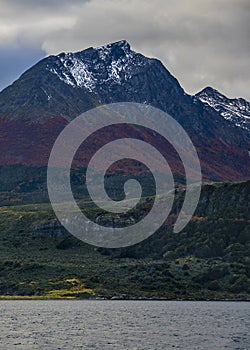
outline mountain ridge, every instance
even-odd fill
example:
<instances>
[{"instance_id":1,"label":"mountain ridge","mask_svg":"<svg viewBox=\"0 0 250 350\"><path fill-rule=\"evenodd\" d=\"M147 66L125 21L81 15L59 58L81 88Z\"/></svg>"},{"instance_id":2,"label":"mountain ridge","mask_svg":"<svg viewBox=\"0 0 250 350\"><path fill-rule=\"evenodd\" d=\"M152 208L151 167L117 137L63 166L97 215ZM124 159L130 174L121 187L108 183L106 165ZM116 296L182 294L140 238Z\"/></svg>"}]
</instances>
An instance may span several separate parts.
<instances>
[{"instance_id":1,"label":"mountain ridge","mask_svg":"<svg viewBox=\"0 0 250 350\"><path fill-rule=\"evenodd\" d=\"M246 130L250 133L250 102L242 98L229 98L217 90L209 86L194 95L199 99L199 100L212 108L220 114L225 119L237 126Z\"/></svg>"},{"instance_id":2,"label":"mountain ridge","mask_svg":"<svg viewBox=\"0 0 250 350\"><path fill-rule=\"evenodd\" d=\"M176 119L186 130L198 151L202 163L204 178L214 181L243 181L249 179L249 162L248 149L250 149L250 136L248 131L238 127L224 118L215 108L210 108L196 96L187 95L176 78L167 70L159 60L152 58L148 58L131 50L130 45L123 40L96 48L89 48L79 52L46 57L28 70L15 82L0 93L0 127L1 132L0 146L4 151L0 158L0 165L21 163L27 165L40 165L46 166L50 151L56 137L69 121L85 111L102 104L121 102L128 102L147 103L168 113Z\"/></svg>"}]
</instances>

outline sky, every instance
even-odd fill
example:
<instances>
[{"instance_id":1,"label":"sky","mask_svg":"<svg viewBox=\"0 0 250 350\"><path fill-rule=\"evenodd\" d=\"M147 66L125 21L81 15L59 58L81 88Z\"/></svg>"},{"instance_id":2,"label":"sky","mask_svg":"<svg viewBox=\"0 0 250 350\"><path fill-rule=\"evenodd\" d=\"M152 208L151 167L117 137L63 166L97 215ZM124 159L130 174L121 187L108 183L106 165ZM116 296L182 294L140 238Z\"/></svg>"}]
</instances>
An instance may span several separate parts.
<instances>
[{"instance_id":1,"label":"sky","mask_svg":"<svg viewBox=\"0 0 250 350\"><path fill-rule=\"evenodd\" d=\"M166 67L178 80L187 93L193 94L208 86L212 86L229 97L243 97L250 101L250 42L249 38L250 30L250 0L245 0L0 0L0 91L20 76L23 72L39 60L48 55L63 52L79 51L91 46L96 47L119 40L126 39L131 45L132 49L150 57L155 57L161 60Z\"/></svg>"}]
</instances>

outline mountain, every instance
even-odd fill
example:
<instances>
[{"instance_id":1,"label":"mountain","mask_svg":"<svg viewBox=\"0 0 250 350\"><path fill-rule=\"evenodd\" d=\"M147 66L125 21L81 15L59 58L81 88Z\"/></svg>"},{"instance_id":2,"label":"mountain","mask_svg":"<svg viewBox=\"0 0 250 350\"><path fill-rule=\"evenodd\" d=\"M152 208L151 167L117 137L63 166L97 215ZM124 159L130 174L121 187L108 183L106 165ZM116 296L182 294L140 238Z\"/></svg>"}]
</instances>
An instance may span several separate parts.
<instances>
[{"instance_id":1,"label":"mountain","mask_svg":"<svg viewBox=\"0 0 250 350\"><path fill-rule=\"evenodd\" d=\"M56 56L51 56L44 59L23 74L13 85L2 91L0 95L0 115L11 119L29 118L31 122L44 121L47 117L62 116L69 120L77 116L81 113L99 104L123 101L133 101L161 104L169 102L162 100L169 96L173 98L184 99L185 95L177 80L170 74L158 60L150 59L132 51L129 45L125 40L98 48L89 48L80 52L67 54L63 53ZM160 92L160 86L164 86L164 91Z\"/></svg>"},{"instance_id":2,"label":"mountain","mask_svg":"<svg viewBox=\"0 0 250 350\"><path fill-rule=\"evenodd\" d=\"M249 129L236 125L234 117L225 120L222 110L210 106L197 95L193 96L186 94L175 77L156 59L146 57L133 51L125 40L97 48L89 48L80 52L47 57L28 70L15 82L0 93L0 246L1 250L0 271L0 298L22 296L33 298L84 298L120 296L126 298L137 298L226 299L249 300L249 200L250 182L204 184L195 214L183 231L177 234L171 229L181 208L185 192L184 188L177 188L172 210L165 224L153 235L146 240L134 246L118 249L97 248L80 241L65 231L57 220L46 195L46 167L50 151L58 135L71 120L81 113L101 104L124 101L129 101L150 104L169 113L185 128L196 147L200 158L204 181L241 181L249 179L249 160L250 140ZM80 206L85 206L90 219L100 220L98 209L90 202L81 201L85 168L87 161L103 141L108 142L111 137L134 137L152 141L166 157L173 171L176 182L183 183L184 173L176 152L159 137L155 139L153 134L130 127L115 131L112 135L104 130L94 139L86 142L78 166L72 174L72 188L76 189L74 194ZM137 209L138 217L146 215L154 198L143 192L144 196ZM129 176L133 169L130 165L119 170ZM244 118L238 114L237 124ZM103 220L110 221L109 213ZM218 92L214 99L219 101Z\"/></svg>"},{"instance_id":3,"label":"mountain","mask_svg":"<svg viewBox=\"0 0 250 350\"><path fill-rule=\"evenodd\" d=\"M248 129L236 127L234 122L225 119L217 109L209 107L199 96L191 96L185 93L176 78L172 76L159 60L152 58L148 58L131 50L129 43L124 40L96 48L91 48L75 53L62 53L56 56L49 56L39 62L28 70L15 82L0 93L0 166L13 166L17 164L28 167L46 167L50 152L56 138L67 123L81 113L99 105L115 102L136 102L149 104L169 113L185 128L197 149L201 162L204 181L243 181L249 179L249 161L250 137ZM163 144L158 145L163 147L174 173L184 177L184 171L175 152L169 145ZM121 137L138 136L138 130L131 129L122 131ZM93 142L85 147L89 158L93 151ZM108 135L103 134L101 138L108 139ZM147 140L148 136L144 134L142 138ZM30 178L25 182L31 182Z\"/></svg>"},{"instance_id":4,"label":"mountain","mask_svg":"<svg viewBox=\"0 0 250 350\"><path fill-rule=\"evenodd\" d=\"M209 106L219 113L223 117L227 120L233 123L233 124L250 132L250 103L242 98L234 99L230 99L216 90L211 87L207 87L195 95L200 101Z\"/></svg>"}]
</instances>

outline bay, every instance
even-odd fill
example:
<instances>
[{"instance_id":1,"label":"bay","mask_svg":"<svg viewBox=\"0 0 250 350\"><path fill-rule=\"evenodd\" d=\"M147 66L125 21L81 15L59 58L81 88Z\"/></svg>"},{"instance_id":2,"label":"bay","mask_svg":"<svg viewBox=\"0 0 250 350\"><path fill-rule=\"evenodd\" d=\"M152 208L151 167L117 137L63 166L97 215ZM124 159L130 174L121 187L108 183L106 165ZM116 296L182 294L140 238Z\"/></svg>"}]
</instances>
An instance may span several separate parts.
<instances>
[{"instance_id":1,"label":"bay","mask_svg":"<svg viewBox=\"0 0 250 350\"><path fill-rule=\"evenodd\" d=\"M0 301L0 350L75 350L79 349L116 350L166 350L170 349L193 350L250 350L249 328L250 312L250 304L246 302L161 301L83 300L79 301L73 300L21 300L9 301Z\"/></svg>"}]
</instances>

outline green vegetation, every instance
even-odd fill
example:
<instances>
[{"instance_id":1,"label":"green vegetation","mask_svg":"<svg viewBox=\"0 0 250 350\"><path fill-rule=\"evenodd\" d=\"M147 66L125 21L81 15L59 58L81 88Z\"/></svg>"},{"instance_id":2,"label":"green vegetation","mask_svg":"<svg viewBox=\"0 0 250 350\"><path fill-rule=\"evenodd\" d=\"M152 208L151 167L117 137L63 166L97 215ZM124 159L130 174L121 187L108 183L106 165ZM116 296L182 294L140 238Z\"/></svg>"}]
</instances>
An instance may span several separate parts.
<instances>
[{"instance_id":1,"label":"green vegetation","mask_svg":"<svg viewBox=\"0 0 250 350\"><path fill-rule=\"evenodd\" d=\"M181 233L175 235L172 231L172 224L178 214L184 194L181 190L177 193L175 203L167 224L146 240L132 247L117 249L97 248L84 243L65 233L56 222L53 211L48 203L21 204L17 202L0 207L0 294L2 299L11 298L84 298L121 296L127 298L204 299L228 299L247 300L250 295L250 221L249 214L250 182L235 184L224 184L204 185L199 205L193 219ZM88 203L89 216L94 217L100 213Z\"/></svg>"}]
</instances>

